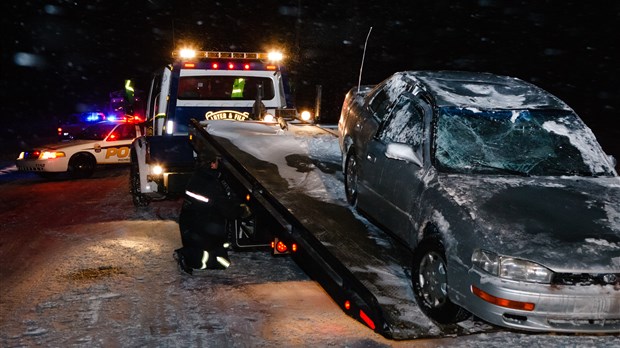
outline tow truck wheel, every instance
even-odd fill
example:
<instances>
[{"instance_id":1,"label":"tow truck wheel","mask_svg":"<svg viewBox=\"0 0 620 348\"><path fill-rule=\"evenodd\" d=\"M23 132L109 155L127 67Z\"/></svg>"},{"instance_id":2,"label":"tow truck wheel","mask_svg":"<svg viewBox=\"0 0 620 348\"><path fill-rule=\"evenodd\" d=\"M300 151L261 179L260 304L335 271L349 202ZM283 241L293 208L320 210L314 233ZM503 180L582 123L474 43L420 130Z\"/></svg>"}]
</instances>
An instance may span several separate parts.
<instances>
[{"instance_id":1,"label":"tow truck wheel","mask_svg":"<svg viewBox=\"0 0 620 348\"><path fill-rule=\"evenodd\" d=\"M130 192L132 196L132 200L135 207L145 207L149 205L150 201L145 195L141 194L140 184L140 180L139 167L137 161L133 160L136 155L132 154L132 160L130 170Z\"/></svg>"},{"instance_id":2,"label":"tow truck wheel","mask_svg":"<svg viewBox=\"0 0 620 348\"><path fill-rule=\"evenodd\" d=\"M350 150L347 155L345 166L345 188L346 198L349 204L355 206L357 202L357 196L358 166L354 150Z\"/></svg>"},{"instance_id":3,"label":"tow truck wheel","mask_svg":"<svg viewBox=\"0 0 620 348\"><path fill-rule=\"evenodd\" d=\"M464 320L471 316L469 312L453 303L449 298L448 293L448 289L447 266L444 247L438 237L431 237L422 241L418 246L414 252L412 272L412 280L414 292L417 302L422 311L432 319L441 324L453 324Z\"/></svg>"},{"instance_id":4,"label":"tow truck wheel","mask_svg":"<svg viewBox=\"0 0 620 348\"><path fill-rule=\"evenodd\" d=\"M85 153L78 153L73 155L69 161L68 167L68 171L71 177L78 178L86 178L92 176L95 169L96 164L96 160L91 154Z\"/></svg>"}]
</instances>

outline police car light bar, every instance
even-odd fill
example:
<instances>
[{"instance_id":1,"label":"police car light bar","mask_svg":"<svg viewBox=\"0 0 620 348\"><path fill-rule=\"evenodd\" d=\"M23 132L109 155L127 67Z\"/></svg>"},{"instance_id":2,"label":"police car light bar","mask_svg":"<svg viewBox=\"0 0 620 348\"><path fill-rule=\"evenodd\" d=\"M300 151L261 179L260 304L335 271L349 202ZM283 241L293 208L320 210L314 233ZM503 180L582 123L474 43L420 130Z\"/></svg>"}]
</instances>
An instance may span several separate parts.
<instances>
[{"instance_id":1,"label":"police car light bar","mask_svg":"<svg viewBox=\"0 0 620 348\"><path fill-rule=\"evenodd\" d=\"M266 53L254 52L235 52L213 51L197 51L189 49L181 49L172 53L173 58L179 59L206 58L217 58L240 59L266 60L274 62L281 61L284 55L280 52L270 52Z\"/></svg>"}]
</instances>

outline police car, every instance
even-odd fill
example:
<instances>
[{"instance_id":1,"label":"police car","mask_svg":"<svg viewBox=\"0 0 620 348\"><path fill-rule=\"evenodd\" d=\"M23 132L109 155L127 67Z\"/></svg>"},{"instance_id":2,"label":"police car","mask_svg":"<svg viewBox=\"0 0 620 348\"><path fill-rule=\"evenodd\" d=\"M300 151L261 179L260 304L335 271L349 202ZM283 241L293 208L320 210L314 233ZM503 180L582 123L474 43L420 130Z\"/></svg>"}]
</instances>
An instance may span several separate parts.
<instances>
[{"instance_id":1,"label":"police car","mask_svg":"<svg viewBox=\"0 0 620 348\"><path fill-rule=\"evenodd\" d=\"M35 172L44 177L50 177L62 173L68 173L71 177L82 178L91 176L97 164L121 164L130 162L130 145L136 137L143 135L144 131L140 124L126 122L116 123L107 121L94 124L86 128L72 140L48 145L22 152L16 161L16 165L19 171L30 172Z\"/></svg>"}]
</instances>

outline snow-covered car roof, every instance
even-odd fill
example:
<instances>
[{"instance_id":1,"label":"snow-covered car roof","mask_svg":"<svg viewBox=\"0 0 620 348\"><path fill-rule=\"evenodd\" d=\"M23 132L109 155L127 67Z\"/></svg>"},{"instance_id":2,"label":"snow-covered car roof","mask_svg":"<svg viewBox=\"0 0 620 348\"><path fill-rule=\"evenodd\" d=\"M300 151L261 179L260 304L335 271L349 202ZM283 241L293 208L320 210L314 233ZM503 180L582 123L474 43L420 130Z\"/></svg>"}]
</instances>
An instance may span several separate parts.
<instances>
[{"instance_id":1,"label":"snow-covered car roof","mask_svg":"<svg viewBox=\"0 0 620 348\"><path fill-rule=\"evenodd\" d=\"M551 109L572 110L569 106L559 99L541 88L517 78L486 73L457 71L405 71L404 75L409 78L420 82L428 93L432 94L438 107L452 106L463 107L473 107L483 109L537 109L542 108Z\"/></svg>"}]
</instances>

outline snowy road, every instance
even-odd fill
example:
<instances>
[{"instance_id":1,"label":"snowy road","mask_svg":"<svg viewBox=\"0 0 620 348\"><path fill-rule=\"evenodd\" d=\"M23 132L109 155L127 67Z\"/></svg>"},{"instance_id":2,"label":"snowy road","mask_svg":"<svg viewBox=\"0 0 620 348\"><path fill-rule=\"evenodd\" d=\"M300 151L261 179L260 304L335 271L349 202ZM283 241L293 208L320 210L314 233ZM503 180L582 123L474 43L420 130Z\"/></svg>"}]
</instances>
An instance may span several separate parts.
<instances>
[{"instance_id":1,"label":"snowy road","mask_svg":"<svg viewBox=\"0 0 620 348\"><path fill-rule=\"evenodd\" d=\"M210 271L191 277L178 272L171 253L180 243L176 220L180 201L159 202L144 210L135 210L127 192L128 168L122 167L100 171L91 179L47 182L34 176L3 170L0 179L0 334L0 347L44 346L113 347L170 347L327 346L375 347L416 345L422 347L452 346L477 347L489 346L620 347L620 336L533 335L506 331L452 338L399 341L387 340L344 314L318 284L311 280L288 258L274 258L263 252L232 253L233 266L225 271Z\"/></svg>"}]
</instances>

